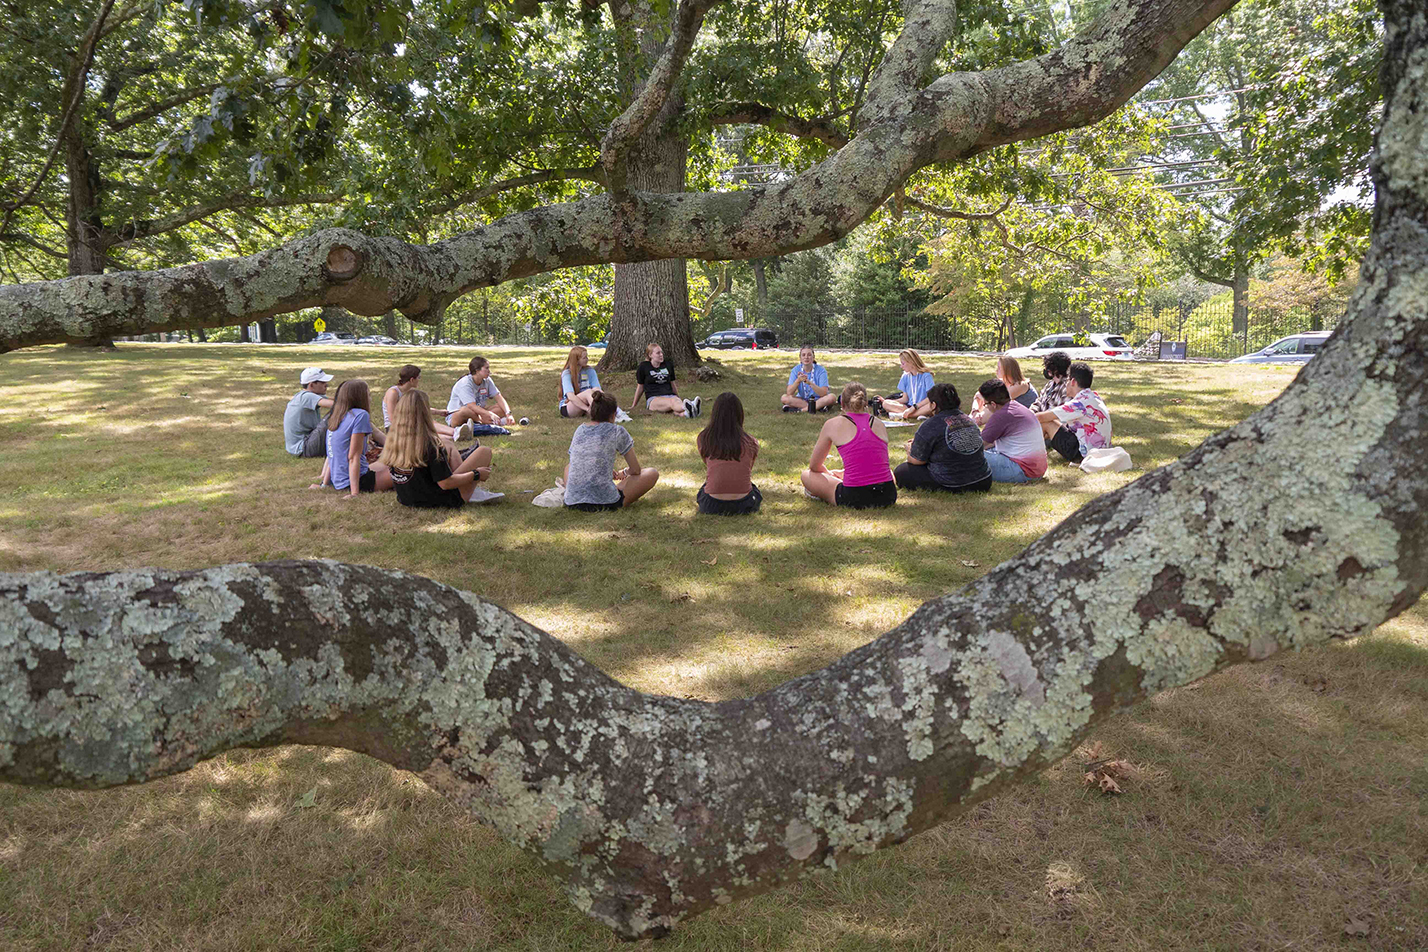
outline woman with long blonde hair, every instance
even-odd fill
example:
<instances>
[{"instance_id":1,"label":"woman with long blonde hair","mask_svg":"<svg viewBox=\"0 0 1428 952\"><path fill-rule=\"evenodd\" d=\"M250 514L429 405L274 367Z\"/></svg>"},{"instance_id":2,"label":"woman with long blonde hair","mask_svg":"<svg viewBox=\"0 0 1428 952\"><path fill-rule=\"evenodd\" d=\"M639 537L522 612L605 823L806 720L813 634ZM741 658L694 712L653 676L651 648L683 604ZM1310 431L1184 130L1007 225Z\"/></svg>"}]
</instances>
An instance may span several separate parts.
<instances>
[{"instance_id":1,"label":"woman with long blonde hair","mask_svg":"<svg viewBox=\"0 0 1428 952\"><path fill-rule=\"evenodd\" d=\"M440 436L433 420L428 395L422 390L411 390L400 397L393 411L391 425L379 463L389 468L399 502L407 506L422 508L458 508L472 499L478 483L489 475L492 457L491 448L477 445L463 461L455 445Z\"/></svg>"},{"instance_id":2,"label":"woman with long blonde hair","mask_svg":"<svg viewBox=\"0 0 1428 952\"><path fill-rule=\"evenodd\" d=\"M390 490L393 486L387 466L372 463L368 448L369 437L375 446L382 446L382 434L374 429L370 417L370 393L367 383L360 379L351 379L343 382L336 392L333 408L327 423L327 454L320 486L330 484L340 490L347 490L347 498L356 497L359 493Z\"/></svg>"},{"instance_id":3,"label":"woman with long blonde hair","mask_svg":"<svg viewBox=\"0 0 1428 952\"><path fill-rule=\"evenodd\" d=\"M885 397L873 397L870 402L875 412L887 417L908 420L932 415L932 405L925 397L935 383L934 376L915 350L907 349L899 352L899 360L902 371L897 391Z\"/></svg>"},{"instance_id":4,"label":"woman with long blonde hair","mask_svg":"<svg viewBox=\"0 0 1428 952\"><path fill-rule=\"evenodd\" d=\"M591 401L595 393L600 392L600 383L594 367L589 366L588 352L585 347L577 345L571 348L561 375L561 388L560 411L562 417L572 417L588 415Z\"/></svg>"},{"instance_id":5,"label":"woman with long blonde hair","mask_svg":"<svg viewBox=\"0 0 1428 952\"><path fill-rule=\"evenodd\" d=\"M897 485L890 467L887 428L870 411L868 394L863 384L854 380L845 385L839 400L843 412L823 425L811 455L809 467L802 472L801 479L806 495L840 507L857 508L881 508L893 505L897 498ZM842 469L830 470L824 465L828 452L836 446L844 465Z\"/></svg>"}]
</instances>

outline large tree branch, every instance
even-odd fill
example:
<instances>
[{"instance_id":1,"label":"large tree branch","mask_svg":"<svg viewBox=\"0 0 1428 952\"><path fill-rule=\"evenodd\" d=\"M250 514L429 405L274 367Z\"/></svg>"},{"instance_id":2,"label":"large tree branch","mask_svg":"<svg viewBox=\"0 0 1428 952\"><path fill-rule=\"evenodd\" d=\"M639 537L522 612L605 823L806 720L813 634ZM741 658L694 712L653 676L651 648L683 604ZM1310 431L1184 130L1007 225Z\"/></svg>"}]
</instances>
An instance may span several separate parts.
<instances>
[{"instance_id":1,"label":"large tree branch","mask_svg":"<svg viewBox=\"0 0 1428 952\"><path fill-rule=\"evenodd\" d=\"M955 0L907 0L903 29L874 71L866 87L866 96L856 118L856 128L861 129L870 124L891 118L907 107L908 94L920 87L923 77L933 65L937 56L956 32L957 16Z\"/></svg>"},{"instance_id":2,"label":"large tree branch","mask_svg":"<svg viewBox=\"0 0 1428 952\"><path fill-rule=\"evenodd\" d=\"M662 52L651 72L627 109L610 124L601 146L601 163L610 192L618 196L626 193L626 158L652 120L661 112L675 88L708 10L724 0L682 0L676 11L669 35Z\"/></svg>"},{"instance_id":3,"label":"large tree branch","mask_svg":"<svg viewBox=\"0 0 1428 952\"><path fill-rule=\"evenodd\" d=\"M1108 7L1086 31L1050 53L1022 62L976 75L994 89L993 115L985 130L979 146L987 148L1044 135L1067 128L1089 125L1112 113L1167 65L1177 53L1212 21L1232 7L1237 0L1121 0ZM935 97L957 88L963 74L951 74L933 83L926 92Z\"/></svg>"},{"instance_id":4,"label":"large tree branch","mask_svg":"<svg viewBox=\"0 0 1428 952\"><path fill-rule=\"evenodd\" d=\"M196 99L209 95L224 83L211 83L179 92L172 96L131 112L121 119L110 119L107 124L112 131L119 132L138 124L161 115L178 106L186 104Z\"/></svg>"},{"instance_id":5,"label":"large tree branch","mask_svg":"<svg viewBox=\"0 0 1428 952\"><path fill-rule=\"evenodd\" d=\"M848 143L849 137L837 127L833 121L825 118L806 119L786 113L763 104L750 102L720 104L709 116L709 123L714 126L747 124L764 126L776 132L797 137L817 140L834 149L840 148Z\"/></svg>"}]
</instances>

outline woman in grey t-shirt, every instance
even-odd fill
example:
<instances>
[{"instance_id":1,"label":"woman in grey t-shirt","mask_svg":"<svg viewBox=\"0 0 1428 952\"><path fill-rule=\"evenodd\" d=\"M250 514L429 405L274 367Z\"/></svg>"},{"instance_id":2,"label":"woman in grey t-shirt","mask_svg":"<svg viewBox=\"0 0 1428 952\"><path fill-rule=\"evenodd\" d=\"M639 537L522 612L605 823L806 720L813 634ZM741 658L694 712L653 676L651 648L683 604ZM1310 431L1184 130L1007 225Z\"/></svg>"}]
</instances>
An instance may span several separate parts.
<instances>
[{"instance_id":1,"label":"woman in grey t-shirt","mask_svg":"<svg viewBox=\"0 0 1428 952\"><path fill-rule=\"evenodd\" d=\"M612 421L619 403L613 395L597 391L590 401L590 421L577 426L572 438L565 475L565 506L583 511L617 510L630 505L654 487L659 473L653 467L641 467L633 450L633 439L623 427ZM614 470L615 458L620 455L624 457L627 467L618 471Z\"/></svg>"}]
</instances>

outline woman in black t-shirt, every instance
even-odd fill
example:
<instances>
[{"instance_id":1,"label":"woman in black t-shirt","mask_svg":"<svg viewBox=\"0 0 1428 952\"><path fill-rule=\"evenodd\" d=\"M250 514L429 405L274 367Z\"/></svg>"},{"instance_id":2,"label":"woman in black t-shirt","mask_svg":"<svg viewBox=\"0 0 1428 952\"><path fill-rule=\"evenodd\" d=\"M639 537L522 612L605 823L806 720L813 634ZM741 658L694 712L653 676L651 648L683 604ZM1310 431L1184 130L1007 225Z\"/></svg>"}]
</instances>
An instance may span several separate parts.
<instances>
[{"instance_id":1,"label":"woman in black t-shirt","mask_svg":"<svg viewBox=\"0 0 1428 952\"><path fill-rule=\"evenodd\" d=\"M647 359L638 366L636 373L637 388L629 409L634 410L643 394L646 398L646 407L649 411L659 413L670 413L689 418L698 416L700 411L700 399L696 397L688 401L678 397L673 365L665 362L662 346L651 342L647 347Z\"/></svg>"},{"instance_id":2,"label":"woman in black t-shirt","mask_svg":"<svg viewBox=\"0 0 1428 952\"><path fill-rule=\"evenodd\" d=\"M993 481L984 453L980 432L971 418L961 411L960 398L952 383L933 385L927 396L932 405L933 415L921 424L913 440L908 442L908 460L895 469L894 476L899 489L930 489L954 492L989 491Z\"/></svg>"},{"instance_id":3,"label":"woman in black t-shirt","mask_svg":"<svg viewBox=\"0 0 1428 952\"><path fill-rule=\"evenodd\" d=\"M471 499L478 482L486 478L490 471L492 452L489 447L477 446L463 462L454 444L441 439L435 430L428 397L422 390L411 390L400 397L394 409L381 461L390 468L398 500L404 505L421 508L458 508Z\"/></svg>"}]
</instances>

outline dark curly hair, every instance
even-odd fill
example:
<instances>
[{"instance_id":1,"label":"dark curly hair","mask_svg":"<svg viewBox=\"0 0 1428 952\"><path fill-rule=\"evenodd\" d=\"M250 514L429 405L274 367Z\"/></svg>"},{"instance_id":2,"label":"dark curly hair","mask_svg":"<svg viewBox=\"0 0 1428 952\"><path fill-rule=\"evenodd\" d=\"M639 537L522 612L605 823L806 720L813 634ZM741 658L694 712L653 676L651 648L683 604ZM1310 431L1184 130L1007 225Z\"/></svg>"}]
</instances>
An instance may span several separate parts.
<instances>
[{"instance_id":1,"label":"dark curly hair","mask_svg":"<svg viewBox=\"0 0 1428 952\"><path fill-rule=\"evenodd\" d=\"M1063 351L1056 351L1043 356L1043 375L1047 380L1056 377L1065 377L1072 363L1068 354Z\"/></svg>"}]
</instances>

